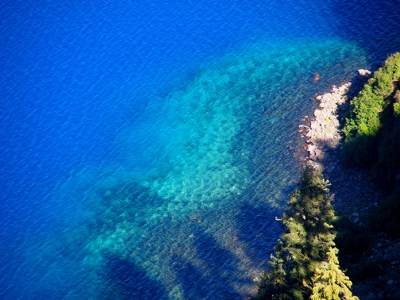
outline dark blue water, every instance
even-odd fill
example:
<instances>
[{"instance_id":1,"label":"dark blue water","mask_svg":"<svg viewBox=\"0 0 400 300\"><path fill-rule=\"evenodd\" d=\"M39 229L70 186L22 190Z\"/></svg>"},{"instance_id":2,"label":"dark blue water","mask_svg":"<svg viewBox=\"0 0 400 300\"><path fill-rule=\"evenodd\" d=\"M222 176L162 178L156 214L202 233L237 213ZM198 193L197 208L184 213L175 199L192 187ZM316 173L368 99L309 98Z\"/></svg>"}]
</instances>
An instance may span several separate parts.
<instances>
[{"instance_id":1,"label":"dark blue water","mask_svg":"<svg viewBox=\"0 0 400 300\"><path fill-rule=\"evenodd\" d=\"M263 268L280 230L273 217L279 215L298 175L298 165L290 149L298 145L297 132L298 119L312 110L311 96L350 79L358 68L376 67L390 53L400 50L400 1L394 1L284 1L115 1L3 1L0 5L0 152L1 219L0 232L0 297L5 299L236 299L255 292L252 280ZM315 72L322 76L318 84L313 84L310 79Z\"/></svg>"}]
</instances>

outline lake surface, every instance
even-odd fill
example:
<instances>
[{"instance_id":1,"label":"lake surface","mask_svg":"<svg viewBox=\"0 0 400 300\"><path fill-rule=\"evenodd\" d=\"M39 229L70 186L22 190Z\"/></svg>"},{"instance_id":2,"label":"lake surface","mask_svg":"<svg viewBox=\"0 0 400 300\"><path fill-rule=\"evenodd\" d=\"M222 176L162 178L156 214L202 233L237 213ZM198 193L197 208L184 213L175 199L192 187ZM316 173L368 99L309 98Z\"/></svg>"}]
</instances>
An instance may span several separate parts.
<instances>
[{"instance_id":1,"label":"lake surface","mask_svg":"<svg viewBox=\"0 0 400 300\"><path fill-rule=\"evenodd\" d=\"M299 119L313 111L312 97L353 78L357 69L377 67L389 54L400 50L400 1L169 1L50 1L7 1L0 3L0 97L0 187L0 299L239 299L256 291L253 281L264 268L281 229L274 216L280 216L299 176L300 165L296 150L302 146L298 132ZM321 79L313 84L312 77L317 72Z\"/></svg>"}]
</instances>

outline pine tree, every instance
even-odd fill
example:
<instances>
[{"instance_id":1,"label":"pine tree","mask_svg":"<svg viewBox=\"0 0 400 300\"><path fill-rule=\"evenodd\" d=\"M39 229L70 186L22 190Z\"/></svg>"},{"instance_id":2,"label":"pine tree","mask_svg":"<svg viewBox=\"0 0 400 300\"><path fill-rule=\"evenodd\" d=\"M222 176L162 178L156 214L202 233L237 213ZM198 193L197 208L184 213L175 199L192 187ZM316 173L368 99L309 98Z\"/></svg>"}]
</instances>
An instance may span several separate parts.
<instances>
[{"instance_id":1,"label":"pine tree","mask_svg":"<svg viewBox=\"0 0 400 300\"><path fill-rule=\"evenodd\" d=\"M357 297L353 296L350 290L352 283L348 277L340 270L339 266L339 262L337 257L338 249L333 247L328 251L328 260L322 262L318 268L316 268L316 272L312 280L313 282L313 291L311 296L311 300L330 299L336 300L345 299L358 299Z\"/></svg>"},{"instance_id":2,"label":"pine tree","mask_svg":"<svg viewBox=\"0 0 400 300\"><path fill-rule=\"evenodd\" d=\"M334 212L331 202L333 198L329 196L328 182L323 179L321 173L315 170L311 165L307 165L300 182L300 189L292 193L288 208L283 216L282 221L285 230L274 249L275 255L271 255L271 259L268 263L270 268L270 272L264 272L259 283L257 299L328 299L358 299L353 297L350 290L351 282L340 269L337 257L337 250L333 241L336 234L331 224L334 217Z\"/></svg>"}]
</instances>

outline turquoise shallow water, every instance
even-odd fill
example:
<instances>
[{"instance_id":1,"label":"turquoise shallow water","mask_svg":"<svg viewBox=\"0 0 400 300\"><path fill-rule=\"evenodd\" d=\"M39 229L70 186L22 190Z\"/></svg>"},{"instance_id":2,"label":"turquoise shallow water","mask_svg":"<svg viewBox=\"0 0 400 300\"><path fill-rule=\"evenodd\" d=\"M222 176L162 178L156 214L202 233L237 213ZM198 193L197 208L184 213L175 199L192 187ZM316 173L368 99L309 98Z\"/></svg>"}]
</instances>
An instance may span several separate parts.
<instances>
[{"instance_id":1,"label":"turquoise shallow water","mask_svg":"<svg viewBox=\"0 0 400 300\"><path fill-rule=\"evenodd\" d=\"M213 61L193 75L186 83L172 90L162 99L150 101L140 120L120 133L113 146L115 152L119 152L120 165L98 170L85 169L60 188L59 194L66 194L73 190L80 190L85 201L79 226L57 236L34 255L50 262L48 255L65 255L63 260L57 260L49 267L48 280L56 278L52 272L60 272L60 263L67 264L81 276L80 288L95 298L105 292L105 298L130 296L130 287L121 287L114 267L138 270L149 280L161 287L159 293L170 299L209 298L224 285L223 294L232 296L253 292L252 281L265 266L265 260L280 232L274 216L279 215L298 174L298 164L289 148L297 146L297 126L299 117L309 112L312 106L310 98L318 89L311 79L313 73L322 74L321 85L333 82L332 78L349 78L355 68L365 64L365 58L355 44L332 40L316 42L297 40L289 44L266 44L248 48ZM151 293L151 285L144 284L139 293ZM194 288L188 289L184 281L192 277ZM135 285L134 280L124 284Z\"/></svg>"},{"instance_id":2,"label":"turquoise shallow water","mask_svg":"<svg viewBox=\"0 0 400 300\"><path fill-rule=\"evenodd\" d=\"M391 16L398 6L391 2L375 4L332 1L299 3L261 3L257 1L182 3L151 2L81 3L70 1L66 5L22 3L5 3L0 9L4 21L0 27L3 46L0 53L2 83L0 87L3 104L0 108L1 167L0 182L3 192L1 196L0 254L1 258L0 297L4 299L235 299L256 293L252 279L260 274L281 230L274 217L280 215L299 175L298 150L301 146L298 135L299 119L313 110L312 96L352 78L356 69L373 67L400 45L396 20L383 21L377 16ZM367 18L375 21L369 29L350 22ZM314 73L321 74L318 83L311 82Z\"/></svg>"}]
</instances>

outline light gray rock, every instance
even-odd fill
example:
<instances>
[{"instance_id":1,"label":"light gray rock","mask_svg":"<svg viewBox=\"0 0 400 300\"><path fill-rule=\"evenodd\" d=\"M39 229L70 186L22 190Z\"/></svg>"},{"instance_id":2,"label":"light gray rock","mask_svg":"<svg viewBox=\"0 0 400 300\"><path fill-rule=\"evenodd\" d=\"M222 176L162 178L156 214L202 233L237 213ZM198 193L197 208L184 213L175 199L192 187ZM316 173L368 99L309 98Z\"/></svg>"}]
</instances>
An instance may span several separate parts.
<instances>
[{"instance_id":1,"label":"light gray rock","mask_svg":"<svg viewBox=\"0 0 400 300\"><path fill-rule=\"evenodd\" d=\"M308 133L303 126L299 126L302 131L305 132L307 147L305 148L309 154L308 159L311 164L316 168L323 170L327 179L331 176L335 176L342 171L339 162L334 157L340 150L340 142L342 137L342 133L340 129L339 116L338 114L342 111L346 111L349 106L346 102L347 100L347 94L352 83L347 83L338 87L333 87L332 92L316 96L319 106L314 112L314 118L310 119L310 123ZM359 217L353 216L353 220Z\"/></svg>"},{"instance_id":2,"label":"light gray rock","mask_svg":"<svg viewBox=\"0 0 400 300\"><path fill-rule=\"evenodd\" d=\"M371 71L363 69L360 69L357 71L360 76L367 76L371 75Z\"/></svg>"}]
</instances>

